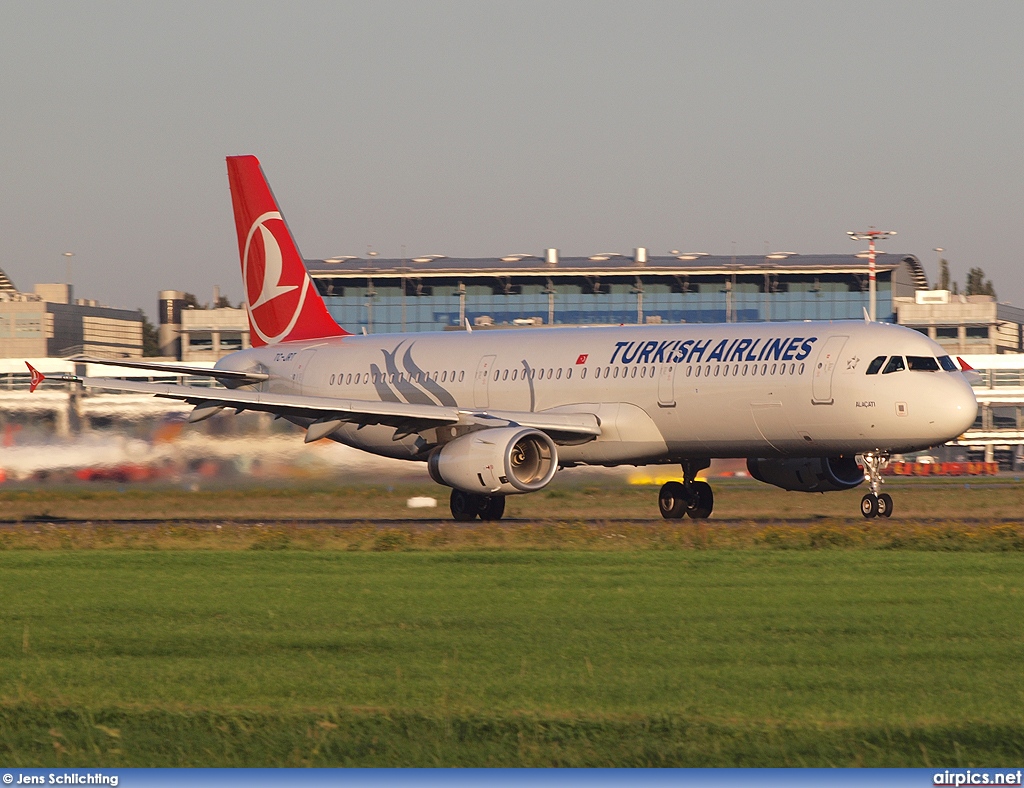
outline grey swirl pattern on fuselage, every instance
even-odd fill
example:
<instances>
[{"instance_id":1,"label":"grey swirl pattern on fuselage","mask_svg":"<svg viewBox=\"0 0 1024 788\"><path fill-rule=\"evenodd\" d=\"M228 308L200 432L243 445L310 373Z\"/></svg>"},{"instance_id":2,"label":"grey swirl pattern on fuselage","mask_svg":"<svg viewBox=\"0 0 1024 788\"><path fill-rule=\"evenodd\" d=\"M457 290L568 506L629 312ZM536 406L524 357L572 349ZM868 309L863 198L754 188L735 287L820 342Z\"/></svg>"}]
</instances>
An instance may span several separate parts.
<instances>
[{"instance_id":1,"label":"grey swirl pattern on fuselage","mask_svg":"<svg viewBox=\"0 0 1024 788\"><path fill-rule=\"evenodd\" d=\"M399 372L395 360L401 348L405 344L403 340L391 352L381 349L387 371L383 373L375 363L370 365L374 386L381 401L394 402L406 402L412 404L439 405L457 408L457 401L448 391L434 380L416 364L411 355L414 343L409 345L401 361L406 374ZM388 374L392 376L397 393L391 387L387 381Z\"/></svg>"},{"instance_id":2,"label":"grey swirl pattern on fuselage","mask_svg":"<svg viewBox=\"0 0 1024 788\"><path fill-rule=\"evenodd\" d=\"M452 407L456 407L457 403L453 396L439 384L420 369L413 360L411 354L414 343L407 348L403 358L403 365L407 372L413 377L422 376L422 380L417 382L442 405Z\"/></svg>"}]
</instances>

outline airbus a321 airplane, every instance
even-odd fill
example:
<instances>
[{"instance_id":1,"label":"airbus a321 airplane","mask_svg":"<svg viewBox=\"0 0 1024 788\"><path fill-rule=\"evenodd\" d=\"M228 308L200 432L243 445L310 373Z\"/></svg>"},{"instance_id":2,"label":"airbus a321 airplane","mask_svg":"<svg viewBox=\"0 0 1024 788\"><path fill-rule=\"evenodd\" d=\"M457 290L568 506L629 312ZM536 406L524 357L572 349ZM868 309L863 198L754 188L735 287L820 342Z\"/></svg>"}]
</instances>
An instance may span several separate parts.
<instances>
[{"instance_id":1,"label":"airbus a321 airplane","mask_svg":"<svg viewBox=\"0 0 1024 788\"><path fill-rule=\"evenodd\" d=\"M821 492L849 489L869 481L860 507L865 518L892 514L892 497L880 493L881 472L891 453L919 450L955 439L974 422L978 405L966 377L940 346L916 331L892 325L854 321L745 324L708 324L490 330L367 336L350 334L334 322L312 281L255 156L227 158L252 347L224 356L213 369L116 360L118 366L212 376L224 389L70 376L61 378L94 387L149 393L195 405L189 421L196 422L225 410L269 412L306 429L306 442L327 438L379 455L426 463L431 478L451 488L450 507L455 520L501 519L507 495L541 491L561 467L680 464L683 477L662 486L658 504L664 518L708 518L713 508L712 487L694 477L715 458L746 458L751 477L790 491Z\"/></svg>"}]
</instances>

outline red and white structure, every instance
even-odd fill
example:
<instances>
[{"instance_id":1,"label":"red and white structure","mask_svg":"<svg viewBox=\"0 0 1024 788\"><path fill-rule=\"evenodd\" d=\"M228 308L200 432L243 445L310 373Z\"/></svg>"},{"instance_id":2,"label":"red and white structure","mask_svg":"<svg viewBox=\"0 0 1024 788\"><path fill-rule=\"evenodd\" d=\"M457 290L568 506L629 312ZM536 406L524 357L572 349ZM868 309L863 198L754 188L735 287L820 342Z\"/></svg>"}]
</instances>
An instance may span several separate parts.
<instances>
[{"instance_id":1,"label":"red and white structure","mask_svg":"<svg viewBox=\"0 0 1024 788\"><path fill-rule=\"evenodd\" d=\"M877 317L876 300L876 253L875 244L877 240L883 240L888 237L896 235L896 231L881 231L871 227L867 232L858 232L848 231L847 235L855 240L868 240L869 244L867 255L869 262L869 317L871 322L875 322Z\"/></svg>"}]
</instances>

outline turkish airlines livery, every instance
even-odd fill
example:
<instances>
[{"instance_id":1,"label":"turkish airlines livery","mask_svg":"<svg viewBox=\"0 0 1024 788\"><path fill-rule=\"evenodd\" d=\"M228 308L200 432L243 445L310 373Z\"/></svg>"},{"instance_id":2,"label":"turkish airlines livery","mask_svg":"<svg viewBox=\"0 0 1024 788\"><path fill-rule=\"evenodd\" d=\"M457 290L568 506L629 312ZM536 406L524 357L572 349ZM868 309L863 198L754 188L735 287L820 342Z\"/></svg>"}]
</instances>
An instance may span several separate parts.
<instances>
[{"instance_id":1,"label":"turkish airlines livery","mask_svg":"<svg viewBox=\"0 0 1024 788\"><path fill-rule=\"evenodd\" d=\"M451 488L451 511L456 520L500 520L507 496L544 489L560 467L671 464L682 466L681 481L664 484L658 497L665 518L707 518L713 509L712 487L694 477L715 458L745 457L752 477L787 490L821 492L853 488L867 479L871 491L861 499L864 517L891 515L892 497L879 493L882 470L891 453L929 448L959 436L974 422L978 406L968 381L939 345L917 332L893 325L850 321L746 324L702 324L491 330L385 335L351 335L334 322L311 279L255 156L236 156L227 161L253 347L225 356L213 369L144 362L106 361L121 366L213 376L224 389L64 376L88 386L148 393L194 404L190 421L199 421L227 409L270 412L306 429L306 442L327 438L379 455L425 462L434 481Z\"/></svg>"}]
</instances>

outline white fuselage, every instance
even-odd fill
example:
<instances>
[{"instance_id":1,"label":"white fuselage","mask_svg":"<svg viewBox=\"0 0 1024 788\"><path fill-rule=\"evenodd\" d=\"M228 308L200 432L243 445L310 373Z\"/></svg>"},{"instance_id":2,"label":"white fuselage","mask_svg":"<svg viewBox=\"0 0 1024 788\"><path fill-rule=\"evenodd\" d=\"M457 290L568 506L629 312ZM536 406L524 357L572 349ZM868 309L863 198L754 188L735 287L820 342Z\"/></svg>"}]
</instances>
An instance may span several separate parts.
<instances>
[{"instance_id":1,"label":"white fuselage","mask_svg":"<svg viewBox=\"0 0 1024 788\"><path fill-rule=\"evenodd\" d=\"M881 355L938 359L946 355L940 346L918 332L886 324L854 322L707 324L463 331L396 335L347 336L316 341L284 343L241 351L221 359L217 367L269 373L271 378L257 387L263 391L345 399L454 406L467 411L580 412L597 414L602 428L598 439L559 445L559 464L643 464L716 457L830 456L880 450L898 452L933 446L957 437L975 421L977 404L970 386L959 371L906 369L866 374L870 362ZM431 430L395 440L394 426L345 424L331 438L382 455L421 460L442 438Z\"/></svg>"}]
</instances>

